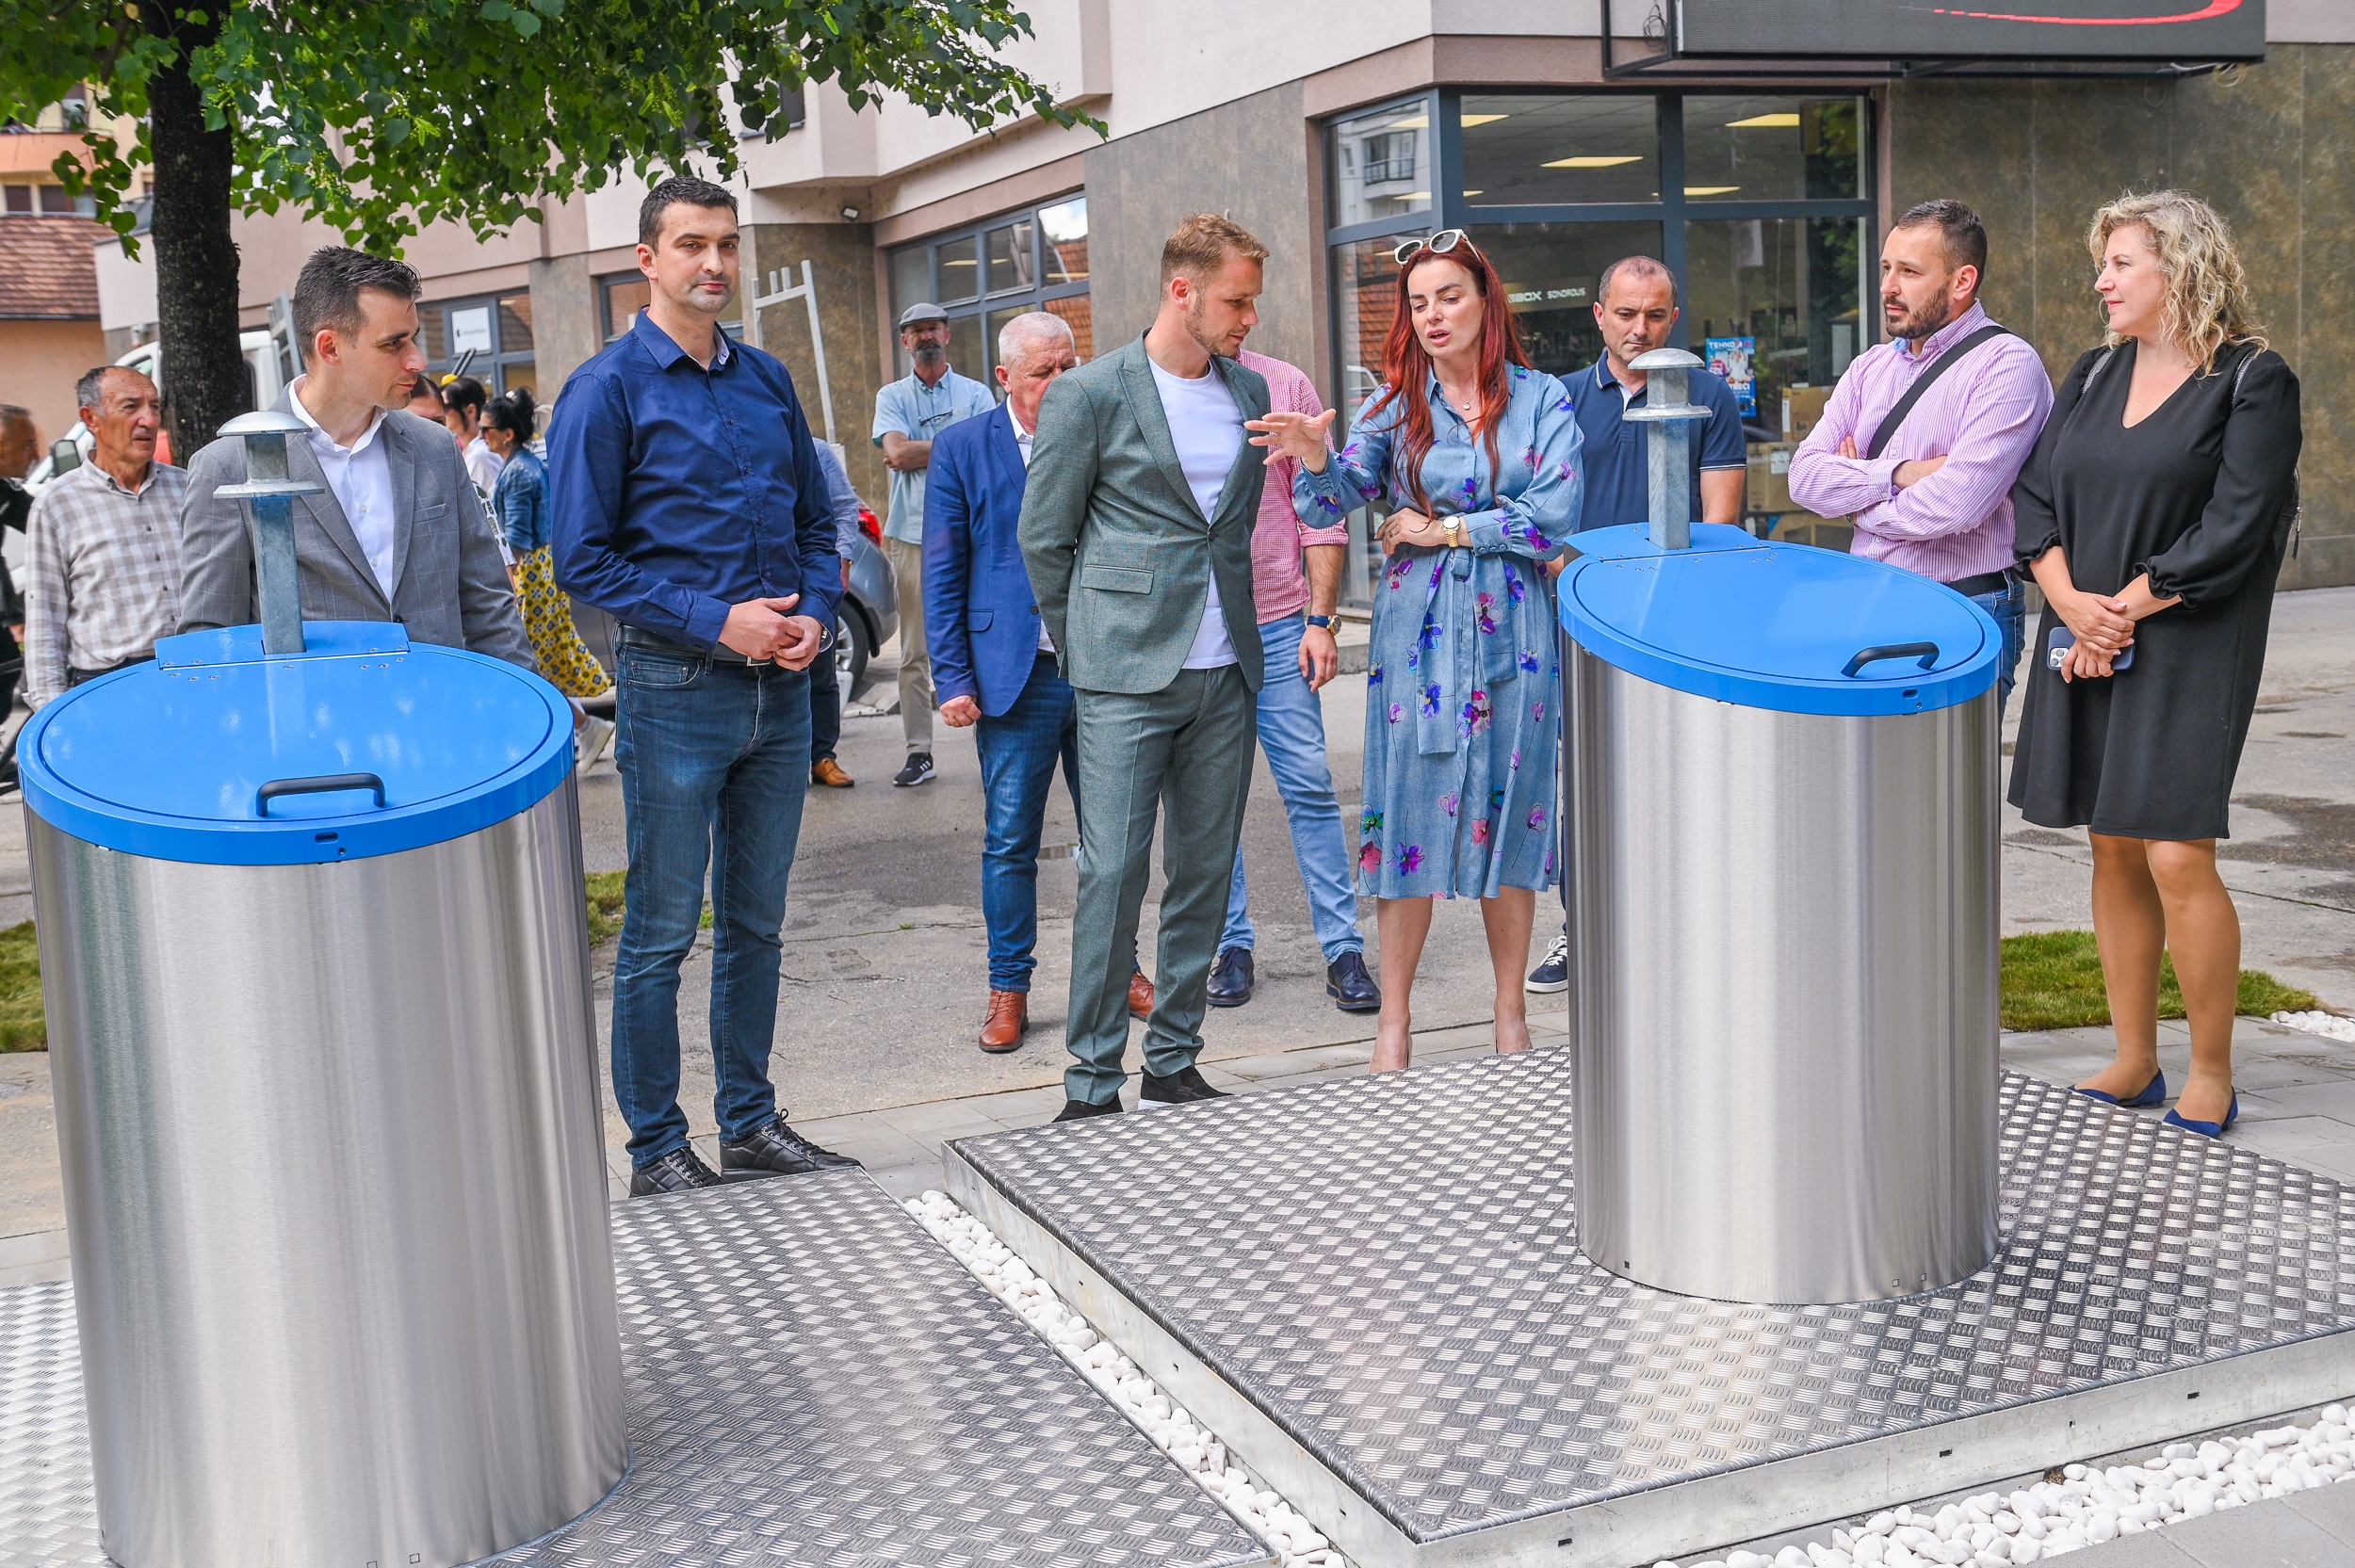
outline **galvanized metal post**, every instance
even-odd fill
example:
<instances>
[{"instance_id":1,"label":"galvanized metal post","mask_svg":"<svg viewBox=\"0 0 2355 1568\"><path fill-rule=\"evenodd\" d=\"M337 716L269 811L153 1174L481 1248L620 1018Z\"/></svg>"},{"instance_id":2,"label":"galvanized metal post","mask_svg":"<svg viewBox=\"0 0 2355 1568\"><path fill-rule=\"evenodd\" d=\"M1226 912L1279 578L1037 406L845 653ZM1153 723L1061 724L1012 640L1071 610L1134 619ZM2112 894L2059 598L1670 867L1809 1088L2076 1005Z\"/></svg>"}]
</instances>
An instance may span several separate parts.
<instances>
[{"instance_id":1,"label":"galvanized metal post","mask_svg":"<svg viewBox=\"0 0 2355 1568\"><path fill-rule=\"evenodd\" d=\"M289 478L285 443L308 428L292 413L264 411L246 413L221 426L219 434L239 436L245 445L248 470L245 483L219 487L216 494L241 502L247 517L256 576L256 595L266 655L281 655L303 653L299 580L291 511L295 498L322 492L322 485Z\"/></svg>"},{"instance_id":2,"label":"galvanized metal post","mask_svg":"<svg viewBox=\"0 0 2355 1568\"><path fill-rule=\"evenodd\" d=\"M1630 361L1631 367L1647 373L1645 405L1627 409L1624 418L1654 426L1647 434L1649 525L1651 542L1663 549L1682 549L1690 546L1691 444L1673 428L1674 425L1707 419L1711 412L1688 402L1689 374L1703 367L1703 361L1681 348L1659 348Z\"/></svg>"}]
</instances>

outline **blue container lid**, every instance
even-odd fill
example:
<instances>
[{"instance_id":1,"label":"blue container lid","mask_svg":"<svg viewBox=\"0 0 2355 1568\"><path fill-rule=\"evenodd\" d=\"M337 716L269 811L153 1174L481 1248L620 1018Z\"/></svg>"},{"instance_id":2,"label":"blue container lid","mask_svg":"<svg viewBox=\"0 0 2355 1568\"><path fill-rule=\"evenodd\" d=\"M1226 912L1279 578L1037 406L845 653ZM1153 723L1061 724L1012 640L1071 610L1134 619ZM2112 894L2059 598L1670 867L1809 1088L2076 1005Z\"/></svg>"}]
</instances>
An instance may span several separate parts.
<instances>
[{"instance_id":1,"label":"blue container lid","mask_svg":"<svg viewBox=\"0 0 2355 1568\"><path fill-rule=\"evenodd\" d=\"M1644 525L1621 525L1581 533L1572 542L1579 556L1559 580L1562 626L1584 649L1632 675L1696 695L1761 709L1838 716L1875 716L1923 712L1962 703L1987 690L1997 679L2003 637L1991 617L1961 593L1910 572L1837 551L1762 541L1731 525L1695 524L1690 549L1667 552L1651 543Z\"/></svg>"},{"instance_id":2,"label":"blue container lid","mask_svg":"<svg viewBox=\"0 0 2355 1568\"><path fill-rule=\"evenodd\" d=\"M156 659L93 680L46 703L26 726L18 749L24 800L42 820L74 838L146 858L215 865L310 865L393 853L459 838L528 809L559 786L572 764L570 706L552 686L517 666L463 650L409 642L399 624L305 622L302 655L266 656L258 625L191 633L158 640Z\"/></svg>"}]
</instances>

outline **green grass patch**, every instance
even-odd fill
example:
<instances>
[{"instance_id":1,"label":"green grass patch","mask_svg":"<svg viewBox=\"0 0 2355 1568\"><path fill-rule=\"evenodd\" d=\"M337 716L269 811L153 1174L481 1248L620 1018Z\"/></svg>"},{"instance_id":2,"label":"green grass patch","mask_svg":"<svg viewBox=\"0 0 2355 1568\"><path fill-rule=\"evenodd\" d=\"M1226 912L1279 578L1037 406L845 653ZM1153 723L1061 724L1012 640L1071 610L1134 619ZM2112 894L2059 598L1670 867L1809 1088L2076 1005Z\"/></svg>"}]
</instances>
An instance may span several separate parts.
<instances>
[{"instance_id":1,"label":"green grass patch","mask_svg":"<svg viewBox=\"0 0 2355 1568\"><path fill-rule=\"evenodd\" d=\"M618 935L625 909L625 871L587 872L584 879L589 937L593 945ZM712 927L713 912L707 901L701 913L700 928L707 929Z\"/></svg>"},{"instance_id":2,"label":"green grass patch","mask_svg":"<svg viewBox=\"0 0 2355 1568\"><path fill-rule=\"evenodd\" d=\"M2066 930L2010 936L2001 942L2001 1026L2010 1030L2039 1030L2109 1024L2110 1014L2094 934L2086 930ZM2265 972L2243 969L2239 977L2237 1012L2265 1017L2278 1010L2307 1010L2318 1006L2313 993L2285 986ZM2185 1011L2170 958L2162 960L2158 1015L2164 1019L2183 1019Z\"/></svg>"},{"instance_id":3,"label":"green grass patch","mask_svg":"<svg viewBox=\"0 0 2355 1568\"><path fill-rule=\"evenodd\" d=\"M28 920L0 931L0 1053L46 1050L45 1018L34 924Z\"/></svg>"}]
</instances>

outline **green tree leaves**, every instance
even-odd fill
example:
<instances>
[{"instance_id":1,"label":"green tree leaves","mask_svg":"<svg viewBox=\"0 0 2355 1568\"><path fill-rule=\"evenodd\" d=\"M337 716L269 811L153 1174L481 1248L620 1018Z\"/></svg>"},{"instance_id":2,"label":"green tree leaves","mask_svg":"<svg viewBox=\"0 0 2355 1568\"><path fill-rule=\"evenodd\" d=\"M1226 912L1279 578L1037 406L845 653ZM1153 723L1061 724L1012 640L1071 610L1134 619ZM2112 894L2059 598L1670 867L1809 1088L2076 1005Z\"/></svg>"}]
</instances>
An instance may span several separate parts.
<instances>
[{"instance_id":1,"label":"green tree leaves","mask_svg":"<svg viewBox=\"0 0 2355 1568\"><path fill-rule=\"evenodd\" d=\"M133 225L126 202L137 170L152 161L144 121L148 85L159 68L181 58L202 91L208 123L232 127L237 158L231 198L241 210L267 212L292 202L368 249L391 250L428 222L454 218L487 235L538 216L538 202L601 186L622 167L644 175L699 166L725 176L737 169L740 137L771 129L788 95L810 82L837 82L856 107L892 92L983 130L1033 113L1060 124L1096 123L1055 105L1051 89L1000 61L997 52L1029 32L1029 20L1005 0L279 0L204 7L148 0L0 0L0 112L25 121L84 83L99 114L130 117L138 131L119 146L94 115L83 158L61 157L57 173L127 237Z\"/></svg>"}]
</instances>

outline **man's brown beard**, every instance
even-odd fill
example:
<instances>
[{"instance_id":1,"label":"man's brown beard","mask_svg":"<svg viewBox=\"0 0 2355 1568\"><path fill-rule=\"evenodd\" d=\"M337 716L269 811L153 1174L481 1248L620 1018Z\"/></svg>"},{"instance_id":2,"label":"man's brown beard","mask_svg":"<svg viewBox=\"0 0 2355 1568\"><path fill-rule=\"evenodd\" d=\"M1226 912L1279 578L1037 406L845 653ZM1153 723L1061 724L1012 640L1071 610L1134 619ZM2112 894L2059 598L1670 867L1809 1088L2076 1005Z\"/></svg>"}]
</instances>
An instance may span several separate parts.
<instances>
[{"instance_id":1,"label":"man's brown beard","mask_svg":"<svg viewBox=\"0 0 2355 1568\"><path fill-rule=\"evenodd\" d=\"M1892 330L1892 337L1910 340L1924 338L1933 334L1954 320L1957 313L1954 310L1952 300L1941 295L1938 302L1943 313L1934 321L1929 321L1925 325L1915 325L1926 319L1918 313L1912 313L1906 323Z\"/></svg>"}]
</instances>

